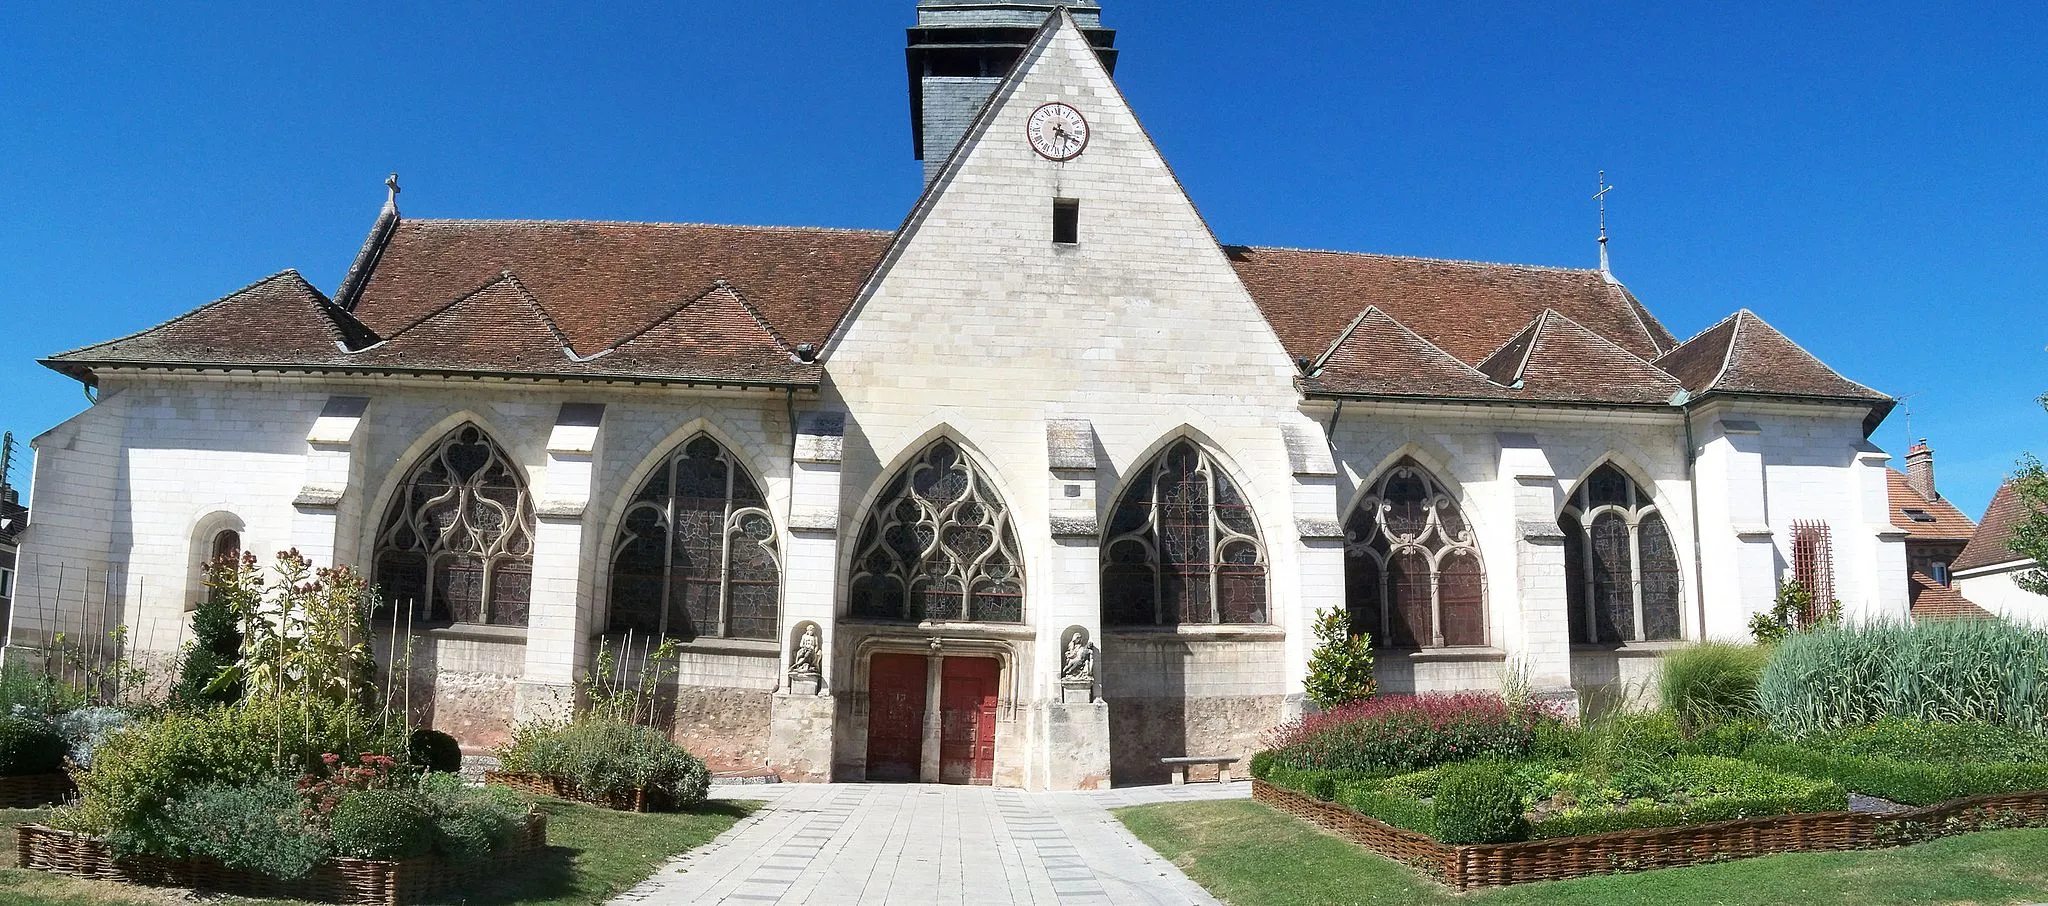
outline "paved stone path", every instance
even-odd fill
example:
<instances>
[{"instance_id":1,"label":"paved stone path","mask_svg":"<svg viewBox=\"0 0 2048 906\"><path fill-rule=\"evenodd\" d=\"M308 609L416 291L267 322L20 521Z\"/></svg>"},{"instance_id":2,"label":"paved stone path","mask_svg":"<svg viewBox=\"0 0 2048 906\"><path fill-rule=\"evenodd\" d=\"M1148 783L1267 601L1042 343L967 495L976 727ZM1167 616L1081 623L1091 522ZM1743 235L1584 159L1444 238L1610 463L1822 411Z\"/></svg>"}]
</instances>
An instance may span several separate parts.
<instances>
[{"instance_id":1,"label":"paved stone path","mask_svg":"<svg viewBox=\"0 0 2048 906\"><path fill-rule=\"evenodd\" d=\"M984 787L886 784L788 784L713 787L714 798L764 800L768 805L711 843L679 858L612 903L616 906L819 904L1218 904L1214 898L1129 833L1106 810L1153 802L1249 797L1250 782L1239 781L1226 787L1210 784L1129 788L1095 793L1036 793Z\"/></svg>"}]
</instances>

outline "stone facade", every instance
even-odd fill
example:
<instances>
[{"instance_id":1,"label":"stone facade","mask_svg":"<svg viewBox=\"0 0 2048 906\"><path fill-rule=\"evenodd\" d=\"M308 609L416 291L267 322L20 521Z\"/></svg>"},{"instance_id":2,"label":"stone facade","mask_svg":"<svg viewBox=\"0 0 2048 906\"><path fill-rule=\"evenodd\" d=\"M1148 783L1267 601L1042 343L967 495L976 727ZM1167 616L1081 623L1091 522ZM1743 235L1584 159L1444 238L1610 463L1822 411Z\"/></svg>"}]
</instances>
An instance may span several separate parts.
<instances>
[{"instance_id":1,"label":"stone facade","mask_svg":"<svg viewBox=\"0 0 2048 906\"><path fill-rule=\"evenodd\" d=\"M770 769L791 780L865 780L879 715L901 704L874 693L877 657L924 658L932 681L891 688L926 704L916 776L936 780L956 730L939 719L951 663L983 669L989 783L1043 790L1163 780L1160 756L1251 753L1271 727L1298 715L1313 613L1346 604L1345 520L1391 464L1412 459L1444 485L1469 524L1483 565L1484 645L1381 655L1380 681L1388 692L1496 689L1511 669L1554 698L1643 685L1666 642L1575 647L1559 515L1573 491L1602 465L1621 469L1668 524L1680 565L1682 639L1745 638L1750 614L1769 608L1797 518L1834 526L1839 595L1853 619L1905 615L1904 550L1886 515L1884 454L1867 443L1863 409L1812 401L1718 398L1685 408L1308 399L1296 383L1301 372L1077 26L1056 17L989 101L823 349L817 387L648 386L470 377L193 374L99 368L96 405L40 437L32 546L115 576L107 598L148 650L177 647L210 528L232 521L252 552L295 547L321 563L372 564L380 521L421 456L458 425L475 424L515 463L536 511L527 625L426 629L409 647L415 711L475 747L501 742L515 722L562 716L598 653L628 644L607 630L618 539L634 496L682 443L712 437L757 484L773 523L779 602L776 638L691 640L658 698L664 723L719 770ZM1127 488L1163 450L1189 441L1243 495L1262 558L1265 621L1238 625L1105 626L1102 540ZM1014 529L1023 588L1020 621L880 620L855 616L849 602L862 527L904 467L941 440L972 462ZM1022 138L1032 111L1054 101L1088 111L1087 152L1064 163L1041 158ZM1080 242L1047 241L1054 199L1080 203ZM16 615L14 644L33 645L54 630Z\"/></svg>"}]
</instances>

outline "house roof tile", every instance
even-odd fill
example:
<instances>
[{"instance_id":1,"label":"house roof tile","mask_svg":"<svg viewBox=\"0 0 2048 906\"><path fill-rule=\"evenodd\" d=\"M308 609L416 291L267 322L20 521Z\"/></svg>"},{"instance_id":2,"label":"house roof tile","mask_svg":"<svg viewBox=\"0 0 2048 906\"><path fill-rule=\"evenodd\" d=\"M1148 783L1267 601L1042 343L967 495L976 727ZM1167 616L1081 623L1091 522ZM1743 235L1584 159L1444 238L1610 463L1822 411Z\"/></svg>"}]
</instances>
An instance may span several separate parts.
<instances>
[{"instance_id":1,"label":"house roof tile","mask_svg":"<svg viewBox=\"0 0 2048 906\"><path fill-rule=\"evenodd\" d=\"M2030 560L2029 558L2012 550L2010 546L2014 527L2028 516L2028 509L2015 484L2009 478L1997 490L1969 543L1951 566L1952 570L1959 571Z\"/></svg>"},{"instance_id":2,"label":"house roof tile","mask_svg":"<svg viewBox=\"0 0 2048 906\"><path fill-rule=\"evenodd\" d=\"M1908 484L1906 475L1895 469L1886 469L1887 487L1891 523L1906 532L1910 538L1934 541L1969 541L1977 530L1976 525L1949 501L1939 497L1930 500ZM1923 512L1934 521L1917 521L1906 513L1909 508Z\"/></svg>"},{"instance_id":3,"label":"house roof tile","mask_svg":"<svg viewBox=\"0 0 2048 906\"><path fill-rule=\"evenodd\" d=\"M1986 619L1994 617L1991 613L1966 598L1952 586L1941 585L1923 572L1915 571L1909 575L1909 598L1911 615L1916 620L1965 619Z\"/></svg>"},{"instance_id":4,"label":"house roof tile","mask_svg":"<svg viewBox=\"0 0 2048 906\"><path fill-rule=\"evenodd\" d=\"M1636 355L1553 310L1545 310L1523 330L1476 366L1495 381L1531 398L1566 401L1650 405L1666 404L1680 388L1679 381Z\"/></svg>"}]
</instances>

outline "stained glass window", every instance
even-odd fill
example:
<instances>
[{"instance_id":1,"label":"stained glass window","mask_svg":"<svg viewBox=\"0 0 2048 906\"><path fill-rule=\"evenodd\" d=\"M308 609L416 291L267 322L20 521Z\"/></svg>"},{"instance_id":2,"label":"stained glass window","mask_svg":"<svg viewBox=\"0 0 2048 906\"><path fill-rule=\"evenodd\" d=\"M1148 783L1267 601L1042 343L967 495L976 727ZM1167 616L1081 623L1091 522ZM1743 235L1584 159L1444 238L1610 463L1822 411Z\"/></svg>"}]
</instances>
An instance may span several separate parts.
<instances>
[{"instance_id":1,"label":"stained glass window","mask_svg":"<svg viewBox=\"0 0 2048 906\"><path fill-rule=\"evenodd\" d=\"M850 603L853 616L880 620L1022 622L1024 580L1018 543L1006 506L977 466L951 442L942 439L927 447L890 482L866 518L852 564Z\"/></svg>"},{"instance_id":2,"label":"stained glass window","mask_svg":"<svg viewBox=\"0 0 2048 906\"><path fill-rule=\"evenodd\" d=\"M525 626L530 599L534 509L519 469L479 427L466 423L442 438L415 465L392 502L376 539L375 574L389 609L417 620Z\"/></svg>"},{"instance_id":3,"label":"stained glass window","mask_svg":"<svg viewBox=\"0 0 2048 906\"><path fill-rule=\"evenodd\" d=\"M775 530L759 485L723 446L709 436L700 435L682 444L655 470L628 505L614 546L609 623L611 631L688 640L704 637L774 640L778 628L779 566Z\"/></svg>"},{"instance_id":4,"label":"stained glass window","mask_svg":"<svg viewBox=\"0 0 2048 906\"><path fill-rule=\"evenodd\" d=\"M1353 632L1369 633L1376 647L1411 648L1485 645L1486 635L1484 571L1470 528L1452 496L1415 460L1403 458L1383 474L1354 509L1345 525L1346 598Z\"/></svg>"},{"instance_id":5,"label":"stained glass window","mask_svg":"<svg viewBox=\"0 0 2048 906\"><path fill-rule=\"evenodd\" d=\"M1134 474L1112 514L1103 549L1102 578L1103 621L1109 625L1254 624L1267 622L1267 560L1251 510L1237 487L1199 446L1183 439Z\"/></svg>"},{"instance_id":6,"label":"stained glass window","mask_svg":"<svg viewBox=\"0 0 2048 906\"><path fill-rule=\"evenodd\" d=\"M1681 637L1682 578L1669 528L1647 493L1622 471L1609 463L1600 467L1573 492L1558 523L1565 537L1566 585L1572 640L1579 643L1615 643L1652 640L1675 640Z\"/></svg>"}]
</instances>

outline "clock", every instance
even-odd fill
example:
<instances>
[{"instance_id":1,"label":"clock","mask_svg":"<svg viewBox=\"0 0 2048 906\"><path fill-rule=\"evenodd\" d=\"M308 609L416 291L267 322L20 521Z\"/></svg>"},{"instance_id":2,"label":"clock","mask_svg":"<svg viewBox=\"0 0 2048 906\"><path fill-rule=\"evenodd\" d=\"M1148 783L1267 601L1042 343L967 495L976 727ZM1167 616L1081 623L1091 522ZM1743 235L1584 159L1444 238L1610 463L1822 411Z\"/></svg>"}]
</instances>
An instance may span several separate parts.
<instances>
[{"instance_id":1,"label":"clock","mask_svg":"<svg viewBox=\"0 0 2048 906\"><path fill-rule=\"evenodd\" d=\"M1080 112L1070 105L1052 101L1038 107L1027 120L1027 136L1032 147L1041 156L1054 161L1067 161L1078 157L1087 146L1090 134L1089 125Z\"/></svg>"}]
</instances>

